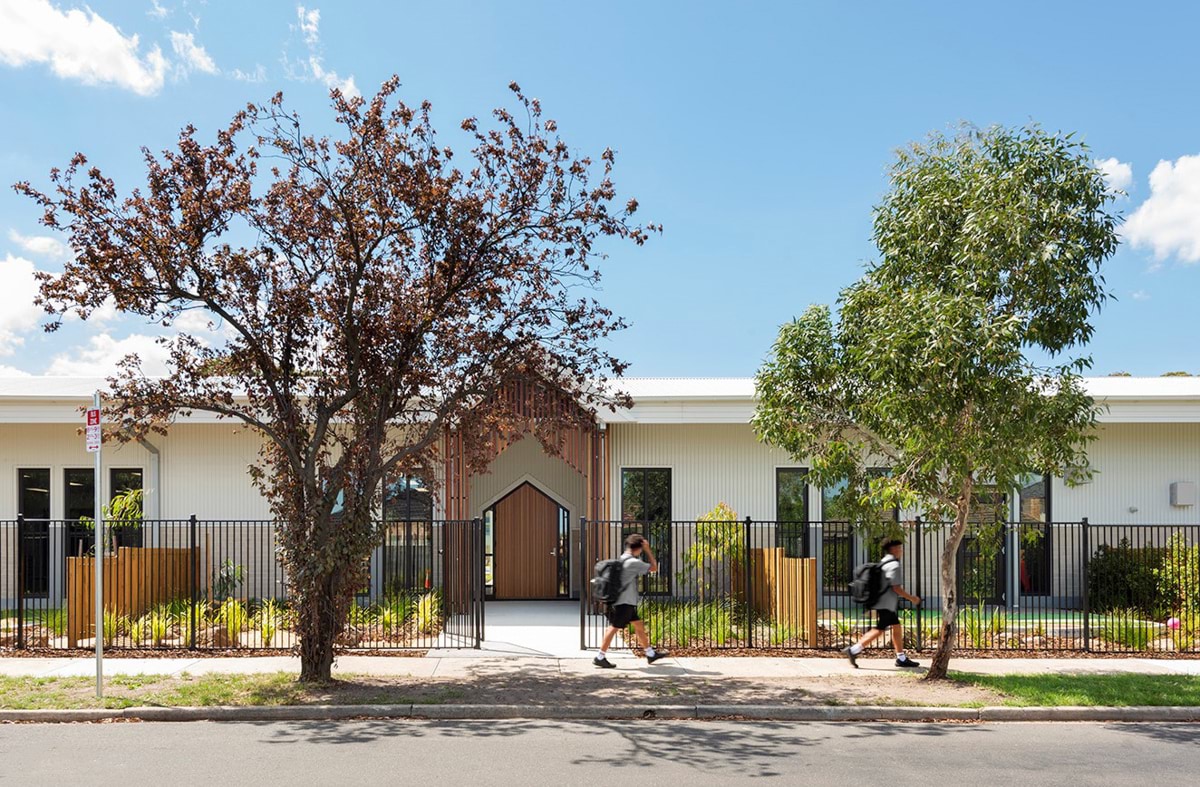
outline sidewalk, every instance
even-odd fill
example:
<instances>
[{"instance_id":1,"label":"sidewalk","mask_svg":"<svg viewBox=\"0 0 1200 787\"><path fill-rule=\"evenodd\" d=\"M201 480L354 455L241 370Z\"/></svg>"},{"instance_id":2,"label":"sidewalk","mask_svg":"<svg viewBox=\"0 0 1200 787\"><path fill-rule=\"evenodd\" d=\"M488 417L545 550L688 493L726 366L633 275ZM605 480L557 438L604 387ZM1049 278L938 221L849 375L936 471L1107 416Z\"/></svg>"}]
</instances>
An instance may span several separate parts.
<instances>
[{"instance_id":1,"label":"sidewalk","mask_svg":"<svg viewBox=\"0 0 1200 787\"><path fill-rule=\"evenodd\" d=\"M742 657L671 657L648 667L644 661L625 654L609 654L618 668L612 671L599 671L590 664L591 653L573 657L495 657L482 652L476 657L463 652L455 656L395 657L346 655L337 659L334 674L339 675L448 679L535 672L541 675L575 676L632 672L642 679L694 677L708 680L769 678L860 677L885 678L889 675L913 674L894 666L890 658L859 658L860 669L854 670L845 660L830 658ZM1096 659L988 659L954 658L951 663L951 670L991 675L1128 673L1156 675L1200 675L1200 660L1182 660L1131 658ZM246 657L220 658L105 658L105 675L254 674L300 671L298 657ZM90 658L13 658L0 658L0 676L66 677L95 675L95 661Z\"/></svg>"}]
</instances>

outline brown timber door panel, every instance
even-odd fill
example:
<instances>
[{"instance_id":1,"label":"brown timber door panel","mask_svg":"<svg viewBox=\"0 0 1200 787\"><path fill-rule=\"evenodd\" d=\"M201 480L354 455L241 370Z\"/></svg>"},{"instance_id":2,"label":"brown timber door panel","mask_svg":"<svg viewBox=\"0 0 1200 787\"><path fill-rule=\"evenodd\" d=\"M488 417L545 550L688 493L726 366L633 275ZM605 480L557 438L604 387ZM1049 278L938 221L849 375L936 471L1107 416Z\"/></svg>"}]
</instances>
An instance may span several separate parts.
<instances>
[{"instance_id":1,"label":"brown timber door panel","mask_svg":"<svg viewBox=\"0 0 1200 787\"><path fill-rule=\"evenodd\" d=\"M560 506L527 482L494 505L495 548L495 598L500 599L553 599L557 597L557 535Z\"/></svg>"}]
</instances>

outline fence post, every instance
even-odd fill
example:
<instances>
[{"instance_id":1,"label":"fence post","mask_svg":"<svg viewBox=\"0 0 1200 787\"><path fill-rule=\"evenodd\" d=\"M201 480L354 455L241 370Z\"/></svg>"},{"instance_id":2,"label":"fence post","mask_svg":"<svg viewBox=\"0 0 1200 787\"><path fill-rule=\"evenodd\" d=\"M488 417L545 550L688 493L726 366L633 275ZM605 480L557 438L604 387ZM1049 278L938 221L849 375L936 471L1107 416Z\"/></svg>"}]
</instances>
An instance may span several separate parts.
<instances>
[{"instance_id":1,"label":"fence post","mask_svg":"<svg viewBox=\"0 0 1200 787\"><path fill-rule=\"evenodd\" d=\"M25 524L23 515L17 514L17 540L16 544L17 570L17 632L16 647L20 650L25 649L25 634L24 617L25 595L25 540L24 536Z\"/></svg>"},{"instance_id":2,"label":"fence post","mask_svg":"<svg viewBox=\"0 0 1200 787\"><path fill-rule=\"evenodd\" d=\"M751 533L752 519L748 515L744 521L744 563L743 567L744 581L744 600L746 607L746 643L748 648L754 648L753 635L753 605L751 568L752 564L751 557Z\"/></svg>"},{"instance_id":3,"label":"fence post","mask_svg":"<svg viewBox=\"0 0 1200 787\"><path fill-rule=\"evenodd\" d=\"M580 650L587 650L586 625L586 610L588 602L588 592L590 588L589 578L586 573L587 563L587 516L580 516L580 525L579 564L580 587L579 591L580 597Z\"/></svg>"},{"instance_id":4,"label":"fence post","mask_svg":"<svg viewBox=\"0 0 1200 787\"><path fill-rule=\"evenodd\" d=\"M197 567L198 555L197 532L197 520L194 514L189 517L189 583L191 590L191 602L189 611L190 623L189 648L194 650L197 646L197 618L196 609L198 594L198 574Z\"/></svg>"},{"instance_id":5,"label":"fence post","mask_svg":"<svg viewBox=\"0 0 1200 787\"><path fill-rule=\"evenodd\" d=\"M922 589L922 579L923 573L922 556L923 552L922 545L921 519L918 515L914 520L915 550L915 568L916 574L914 587L915 595L923 600ZM916 649L919 653L923 648L923 611L919 604L915 611L916 623Z\"/></svg>"},{"instance_id":6,"label":"fence post","mask_svg":"<svg viewBox=\"0 0 1200 787\"><path fill-rule=\"evenodd\" d=\"M1088 569L1090 557L1090 545L1089 522L1087 517L1083 517L1081 521L1082 529L1082 545L1083 549L1081 582L1082 588L1083 625L1084 651L1090 651L1091 632L1090 627L1090 604L1088 582Z\"/></svg>"},{"instance_id":7,"label":"fence post","mask_svg":"<svg viewBox=\"0 0 1200 787\"><path fill-rule=\"evenodd\" d=\"M476 567L472 584L474 588L474 616L476 624L474 649L481 649L485 633L485 584L486 580L485 543L483 520L475 517L472 521L472 554Z\"/></svg>"}]
</instances>

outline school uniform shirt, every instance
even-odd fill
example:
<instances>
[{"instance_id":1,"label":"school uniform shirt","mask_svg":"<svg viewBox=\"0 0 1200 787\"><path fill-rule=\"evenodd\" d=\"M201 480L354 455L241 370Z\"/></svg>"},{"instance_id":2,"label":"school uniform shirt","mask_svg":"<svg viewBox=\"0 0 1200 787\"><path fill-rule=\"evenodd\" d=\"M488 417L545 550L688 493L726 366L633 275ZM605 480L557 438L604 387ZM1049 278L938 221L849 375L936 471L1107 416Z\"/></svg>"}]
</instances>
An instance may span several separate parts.
<instances>
[{"instance_id":1,"label":"school uniform shirt","mask_svg":"<svg viewBox=\"0 0 1200 787\"><path fill-rule=\"evenodd\" d=\"M640 598L637 579L650 573L650 564L641 558L626 552L621 555L622 567L622 587L616 602L617 605L638 605Z\"/></svg>"},{"instance_id":2,"label":"school uniform shirt","mask_svg":"<svg viewBox=\"0 0 1200 787\"><path fill-rule=\"evenodd\" d=\"M880 565L883 572L887 589L871 608L877 610L888 610L892 612L897 612L900 599L894 588L898 586L903 586L904 581L902 563L893 556L889 554L881 561Z\"/></svg>"}]
</instances>

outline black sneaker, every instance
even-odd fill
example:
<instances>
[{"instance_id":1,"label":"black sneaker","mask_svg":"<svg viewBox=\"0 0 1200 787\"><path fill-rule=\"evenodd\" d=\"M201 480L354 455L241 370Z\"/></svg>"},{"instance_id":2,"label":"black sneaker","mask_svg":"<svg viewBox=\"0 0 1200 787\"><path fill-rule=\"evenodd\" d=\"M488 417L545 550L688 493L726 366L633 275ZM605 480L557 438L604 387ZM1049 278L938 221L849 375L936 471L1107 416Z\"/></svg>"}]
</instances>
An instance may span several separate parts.
<instances>
[{"instance_id":1,"label":"black sneaker","mask_svg":"<svg viewBox=\"0 0 1200 787\"><path fill-rule=\"evenodd\" d=\"M846 648L843 652L846 656L852 666L857 669L858 668L857 659L857 655L853 652L851 648Z\"/></svg>"},{"instance_id":2,"label":"black sneaker","mask_svg":"<svg viewBox=\"0 0 1200 787\"><path fill-rule=\"evenodd\" d=\"M654 654L647 656L647 663L652 664L661 659L668 657L669 653L665 651L656 650Z\"/></svg>"},{"instance_id":3,"label":"black sneaker","mask_svg":"<svg viewBox=\"0 0 1200 787\"><path fill-rule=\"evenodd\" d=\"M904 658L897 658L895 662L896 666L906 668L916 668L921 667L919 663L905 656Z\"/></svg>"},{"instance_id":4,"label":"black sneaker","mask_svg":"<svg viewBox=\"0 0 1200 787\"><path fill-rule=\"evenodd\" d=\"M616 665L608 661L606 657L597 656L593 660L593 665L599 668L609 669L614 668Z\"/></svg>"}]
</instances>

